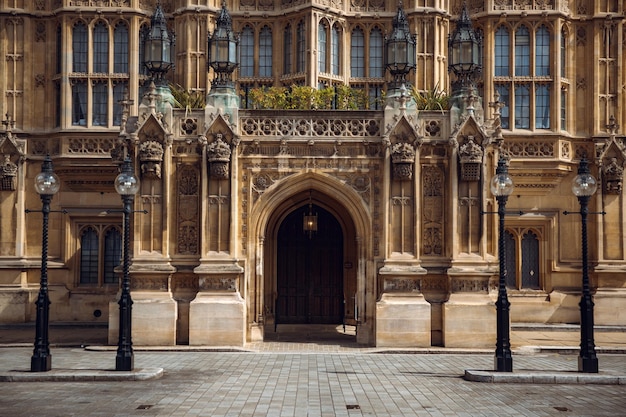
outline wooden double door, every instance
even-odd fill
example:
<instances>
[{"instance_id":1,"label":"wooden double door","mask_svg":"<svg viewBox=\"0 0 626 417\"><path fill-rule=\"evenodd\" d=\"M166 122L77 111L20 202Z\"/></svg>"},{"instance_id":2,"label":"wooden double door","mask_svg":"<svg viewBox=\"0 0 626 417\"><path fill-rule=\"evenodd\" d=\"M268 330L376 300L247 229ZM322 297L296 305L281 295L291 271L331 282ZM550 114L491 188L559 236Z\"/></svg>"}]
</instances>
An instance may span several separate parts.
<instances>
[{"instance_id":1,"label":"wooden double door","mask_svg":"<svg viewBox=\"0 0 626 417\"><path fill-rule=\"evenodd\" d=\"M280 225L277 240L277 282L276 319L278 324L329 324L342 323L344 314L343 239L342 229L337 220L332 214L320 207L313 205L312 210L318 217L318 231L310 234L303 231L304 214L309 212L308 205L289 214Z\"/></svg>"}]
</instances>

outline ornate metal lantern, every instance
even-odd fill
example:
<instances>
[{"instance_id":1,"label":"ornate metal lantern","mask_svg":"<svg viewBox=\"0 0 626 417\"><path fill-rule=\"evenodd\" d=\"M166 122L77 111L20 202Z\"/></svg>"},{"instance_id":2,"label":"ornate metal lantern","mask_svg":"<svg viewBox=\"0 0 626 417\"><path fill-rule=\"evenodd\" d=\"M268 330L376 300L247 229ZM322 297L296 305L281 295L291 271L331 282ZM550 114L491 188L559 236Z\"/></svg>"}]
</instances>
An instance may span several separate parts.
<instances>
[{"instance_id":1,"label":"ornate metal lantern","mask_svg":"<svg viewBox=\"0 0 626 417\"><path fill-rule=\"evenodd\" d=\"M167 71L173 66L172 55L174 40L173 36L168 32L166 22L160 2L158 1L155 13L152 17L150 27L142 33L143 51L143 62L155 80L162 80Z\"/></svg>"},{"instance_id":2,"label":"ornate metal lantern","mask_svg":"<svg viewBox=\"0 0 626 417\"><path fill-rule=\"evenodd\" d=\"M230 77L232 73L237 67L239 63L239 35L233 32L232 23L232 19L226 8L225 0L222 3L222 8L216 23L216 28L214 32L208 36L208 49L209 53L208 60L208 65L216 72L216 78L214 85L230 86L232 83Z\"/></svg>"},{"instance_id":3,"label":"ornate metal lantern","mask_svg":"<svg viewBox=\"0 0 626 417\"><path fill-rule=\"evenodd\" d=\"M449 71L452 71L462 83L471 82L482 70L482 39L478 33L473 29L471 20L470 20L466 4L464 4L460 17L455 30L450 36L448 40L449 56Z\"/></svg>"},{"instance_id":4,"label":"ornate metal lantern","mask_svg":"<svg viewBox=\"0 0 626 417\"><path fill-rule=\"evenodd\" d=\"M405 13L402 8L402 2L399 2L397 13L393 20L393 29L391 35L385 39L386 50L385 57L385 66L394 77L394 81L397 86L401 85L405 80L408 73L416 67L416 35L410 33L409 24Z\"/></svg>"}]
</instances>

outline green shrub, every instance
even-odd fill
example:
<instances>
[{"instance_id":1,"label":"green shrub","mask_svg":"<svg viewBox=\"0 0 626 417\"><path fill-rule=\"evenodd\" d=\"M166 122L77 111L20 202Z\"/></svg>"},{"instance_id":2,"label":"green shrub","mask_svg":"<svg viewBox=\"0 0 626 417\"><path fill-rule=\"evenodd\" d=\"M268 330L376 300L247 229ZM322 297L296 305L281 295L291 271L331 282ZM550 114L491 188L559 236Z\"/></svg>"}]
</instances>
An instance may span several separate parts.
<instances>
[{"instance_id":1,"label":"green shrub","mask_svg":"<svg viewBox=\"0 0 626 417\"><path fill-rule=\"evenodd\" d=\"M448 110L450 106L450 98L447 93L439 88L439 84L438 84L430 90L424 91L423 92L418 90L412 85L411 94L416 103L417 109L420 110L437 110L441 111Z\"/></svg>"},{"instance_id":2,"label":"green shrub","mask_svg":"<svg viewBox=\"0 0 626 417\"><path fill-rule=\"evenodd\" d=\"M206 107L206 97L204 92L198 91L191 92L178 84L170 84L169 86L174 101L172 104L175 108L194 109L198 109Z\"/></svg>"}]
</instances>

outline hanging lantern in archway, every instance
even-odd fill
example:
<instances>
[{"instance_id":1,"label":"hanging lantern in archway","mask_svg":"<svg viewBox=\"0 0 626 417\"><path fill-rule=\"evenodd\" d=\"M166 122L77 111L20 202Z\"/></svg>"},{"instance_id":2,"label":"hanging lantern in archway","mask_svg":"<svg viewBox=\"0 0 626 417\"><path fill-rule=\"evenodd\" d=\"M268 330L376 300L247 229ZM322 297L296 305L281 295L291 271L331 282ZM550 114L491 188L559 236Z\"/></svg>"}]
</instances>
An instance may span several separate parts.
<instances>
[{"instance_id":1,"label":"hanging lantern in archway","mask_svg":"<svg viewBox=\"0 0 626 417\"><path fill-rule=\"evenodd\" d=\"M318 228L318 222L317 213L313 213L312 206L312 197L310 191L309 198L309 207L308 214L305 214L303 220L303 229L305 233L308 233L310 239L313 233L317 232Z\"/></svg>"}]
</instances>

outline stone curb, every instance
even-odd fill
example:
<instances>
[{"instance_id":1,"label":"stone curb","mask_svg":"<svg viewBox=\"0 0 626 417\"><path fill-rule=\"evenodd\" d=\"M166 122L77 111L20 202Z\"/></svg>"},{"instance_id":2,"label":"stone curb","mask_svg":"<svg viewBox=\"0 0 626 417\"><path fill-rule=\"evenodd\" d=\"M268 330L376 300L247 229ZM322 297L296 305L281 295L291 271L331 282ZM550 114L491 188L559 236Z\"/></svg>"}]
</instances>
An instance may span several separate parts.
<instances>
[{"instance_id":1,"label":"stone curb","mask_svg":"<svg viewBox=\"0 0 626 417\"><path fill-rule=\"evenodd\" d=\"M626 385L626 375L612 375L605 373L593 374L570 372L544 372L540 371L528 372L505 372L474 370L465 370L463 379L474 382L493 383L542 384L587 384L610 385Z\"/></svg>"},{"instance_id":2,"label":"stone curb","mask_svg":"<svg viewBox=\"0 0 626 417\"><path fill-rule=\"evenodd\" d=\"M143 381L161 378L163 374L163 368L143 368L130 371L100 370L83 369L69 370L71 369L53 370L45 372L32 372L25 370L14 370L0 373L0 382L83 382L106 381Z\"/></svg>"}]
</instances>

